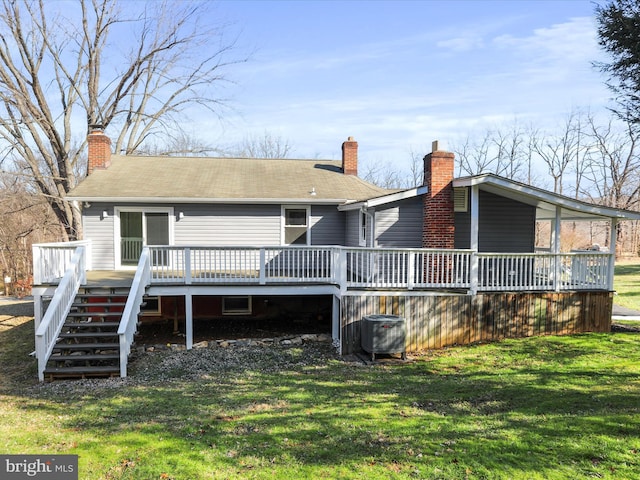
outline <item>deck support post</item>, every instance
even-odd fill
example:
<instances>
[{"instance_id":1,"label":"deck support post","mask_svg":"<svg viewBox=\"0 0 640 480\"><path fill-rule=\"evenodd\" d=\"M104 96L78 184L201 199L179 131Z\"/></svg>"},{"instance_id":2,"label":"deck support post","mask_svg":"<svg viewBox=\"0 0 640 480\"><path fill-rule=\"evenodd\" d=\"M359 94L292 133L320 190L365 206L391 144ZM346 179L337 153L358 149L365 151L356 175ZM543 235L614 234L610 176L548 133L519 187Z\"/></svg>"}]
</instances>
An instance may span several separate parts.
<instances>
[{"instance_id":1,"label":"deck support post","mask_svg":"<svg viewBox=\"0 0 640 480\"><path fill-rule=\"evenodd\" d=\"M185 325L186 345L186 349L188 350L192 349L193 345L193 295L188 291L185 295Z\"/></svg>"}]
</instances>

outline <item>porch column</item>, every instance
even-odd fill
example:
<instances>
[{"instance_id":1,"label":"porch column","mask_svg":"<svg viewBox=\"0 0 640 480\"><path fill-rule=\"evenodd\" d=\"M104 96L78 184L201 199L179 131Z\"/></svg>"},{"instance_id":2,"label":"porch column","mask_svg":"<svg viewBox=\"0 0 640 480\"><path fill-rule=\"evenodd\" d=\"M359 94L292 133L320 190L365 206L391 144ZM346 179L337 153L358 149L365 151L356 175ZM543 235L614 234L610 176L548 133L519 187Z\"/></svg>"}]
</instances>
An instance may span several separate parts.
<instances>
[{"instance_id":1,"label":"porch column","mask_svg":"<svg viewBox=\"0 0 640 480\"><path fill-rule=\"evenodd\" d=\"M470 189L470 249L473 250L470 261L470 287L471 293L475 295L477 293L479 284L479 260L478 256L479 242L479 185L473 185Z\"/></svg>"},{"instance_id":2,"label":"porch column","mask_svg":"<svg viewBox=\"0 0 640 480\"><path fill-rule=\"evenodd\" d=\"M35 331L37 331L43 317L43 309L42 296L38 289L33 288L32 291L33 298L34 318L34 323Z\"/></svg>"},{"instance_id":3,"label":"porch column","mask_svg":"<svg viewBox=\"0 0 640 480\"><path fill-rule=\"evenodd\" d=\"M615 266L616 252L617 232L618 220L615 218L611 218L610 225L610 235L609 244L610 252L608 269L608 276L607 287L609 290L613 290L614 272Z\"/></svg>"},{"instance_id":4,"label":"porch column","mask_svg":"<svg viewBox=\"0 0 640 480\"><path fill-rule=\"evenodd\" d=\"M192 295L189 291L185 296L185 325L186 345L186 349L188 350L192 349L193 343L193 300Z\"/></svg>"},{"instance_id":5,"label":"porch column","mask_svg":"<svg viewBox=\"0 0 640 480\"><path fill-rule=\"evenodd\" d=\"M561 277L561 263L560 259L561 247L561 207L556 205L554 222L551 231L551 249L553 254L552 273L552 278L554 285L554 289L556 292L560 291Z\"/></svg>"}]
</instances>

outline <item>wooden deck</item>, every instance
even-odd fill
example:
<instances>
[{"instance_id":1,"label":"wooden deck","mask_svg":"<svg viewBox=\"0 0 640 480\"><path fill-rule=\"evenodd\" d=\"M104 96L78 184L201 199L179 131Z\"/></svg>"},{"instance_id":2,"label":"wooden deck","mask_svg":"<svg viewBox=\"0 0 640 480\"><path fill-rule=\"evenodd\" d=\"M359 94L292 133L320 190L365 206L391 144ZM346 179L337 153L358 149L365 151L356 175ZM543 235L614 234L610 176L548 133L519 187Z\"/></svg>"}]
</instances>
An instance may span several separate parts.
<instances>
[{"instance_id":1,"label":"wooden deck","mask_svg":"<svg viewBox=\"0 0 640 480\"><path fill-rule=\"evenodd\" d=\"M97 288L101 287L106 288L130 288L132 284L135 274L135 270L117 271L94 270L94 271L87 271L87 283L82 287L89 288Z\"/></svg>"}]
</instances>

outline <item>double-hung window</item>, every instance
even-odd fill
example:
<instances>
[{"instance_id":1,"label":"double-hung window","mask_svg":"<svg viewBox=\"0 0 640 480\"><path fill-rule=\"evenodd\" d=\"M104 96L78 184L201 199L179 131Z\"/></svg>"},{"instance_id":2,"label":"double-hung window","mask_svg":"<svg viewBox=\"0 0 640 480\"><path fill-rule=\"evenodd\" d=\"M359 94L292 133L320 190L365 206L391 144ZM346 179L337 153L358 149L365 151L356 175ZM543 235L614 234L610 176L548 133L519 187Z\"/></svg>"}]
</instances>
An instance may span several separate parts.
<instances>
[{"instance_id":1,"label":"double-hung window","mask_svg":"<svg viewBox=\"0 0 640 480\"><path fill-rule=\"evenodd\" d=\"M307 245L310 243L309 226L309 207L303 207L283 207L283 245Z\"/></svg>"}]
</instances>

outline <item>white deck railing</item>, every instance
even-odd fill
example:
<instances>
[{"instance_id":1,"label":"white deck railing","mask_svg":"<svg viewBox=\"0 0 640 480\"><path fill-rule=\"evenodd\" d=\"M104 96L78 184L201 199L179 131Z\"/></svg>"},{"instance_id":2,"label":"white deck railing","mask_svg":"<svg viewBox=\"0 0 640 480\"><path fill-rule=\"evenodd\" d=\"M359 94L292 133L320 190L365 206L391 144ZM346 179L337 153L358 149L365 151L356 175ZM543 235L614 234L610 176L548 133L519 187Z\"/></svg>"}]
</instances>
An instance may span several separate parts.
<instances>
[{"instance_id":1,"label":"white deck railing","mask_svg":"<svg viewBox=\"0 0 640 480\"><path fill-rule=\"evenodd\" d=\"M132 283L131 289L125 305L117 333L118 333L120 349L120 373L121 377L127 377L127 368L128 358L137 328L138 322L138 317L146 289L150 282L151 278L151 267L149 250L145 248L142 252L138 263L138 267Z\"/></svg>"},{"instance_id":2,"label":"white deck railing","mask_svg":"<svg viewBox=\"0 0 640 480\"><path fill-rule=\"evenodd\" d=\"M612 255L605 253L567 253L557 254L543 253L519 254L497 253L478 253L478 291L545 291L600 289L610 289L608 275L610 264L613 260Z\"/></svg>"},{"instance_id":3,"label":"white deck railing","mask_svg":"<svg viewBox=\"0 0 640 480\"><path fill-rule=\"evenodd\" d=\"M347 287L356 288L432 288L465 289L470 287L470 272L469 268L472 250L392 249L362 248L347 248L346 253L346 281Z\"/></svg>"},{"instance_id":4,"label":"white deck railing","mask_svg":"<svg viewBox=\"0 0 640 480\"><path fill-rule=\"evenodd\" d=\"M86 282L86 247L81 245L75 247L75 251L69 260L65 271L48 308L36 331L35 337L36 355L38 362L38 374L40 381L44 381L44 373L47 362L52 352L59 334L81 285Z\"/></svg>"},{"instance_id":5,"label":"white deck railing","mask_svg":"<svg viewBox=\"0 0 640 480\"><path fill-rule=\"evenodd\" d=\"M585 289L611 289L609 278L612 255L607 253L565 253L561 254L541 253L477 253L470 250L403 249L332 247L304 247L292 246L270 247L184 247L150 246L151 284L248 284L323 283L336 284L343 290L348 288L397 289L435 288L448 289L468 289L472 291L551 291Z\"/></svg>"},{"instance_id":6,"label":"white deck railing","mask_svg":"<svg viewBox=\"0 0 640 480\"><path fill-rule=\"evenodd\" d=\"M86 249L85 263L87 270L91 270L91 242L84 240L64 243L51 243L35 244L32 246L33 260L33 280L35 285L40 285L52 283L59 283L65 273L71 262L71 257L75 254L77 247L82 246Z\"/></svg>"},{"instance_id":7,"label":"white deck railing","mask_svg":"<svg viewBox=\"0 0 640 480\"><path fill-rule=\"evenodd\" d=\"M295 282L312 283L336 283L335 272L335 253L338 247L186 247L150 246L151 268L151 283L208 284L258 284Z\"/></svg>"}]
</instances>

